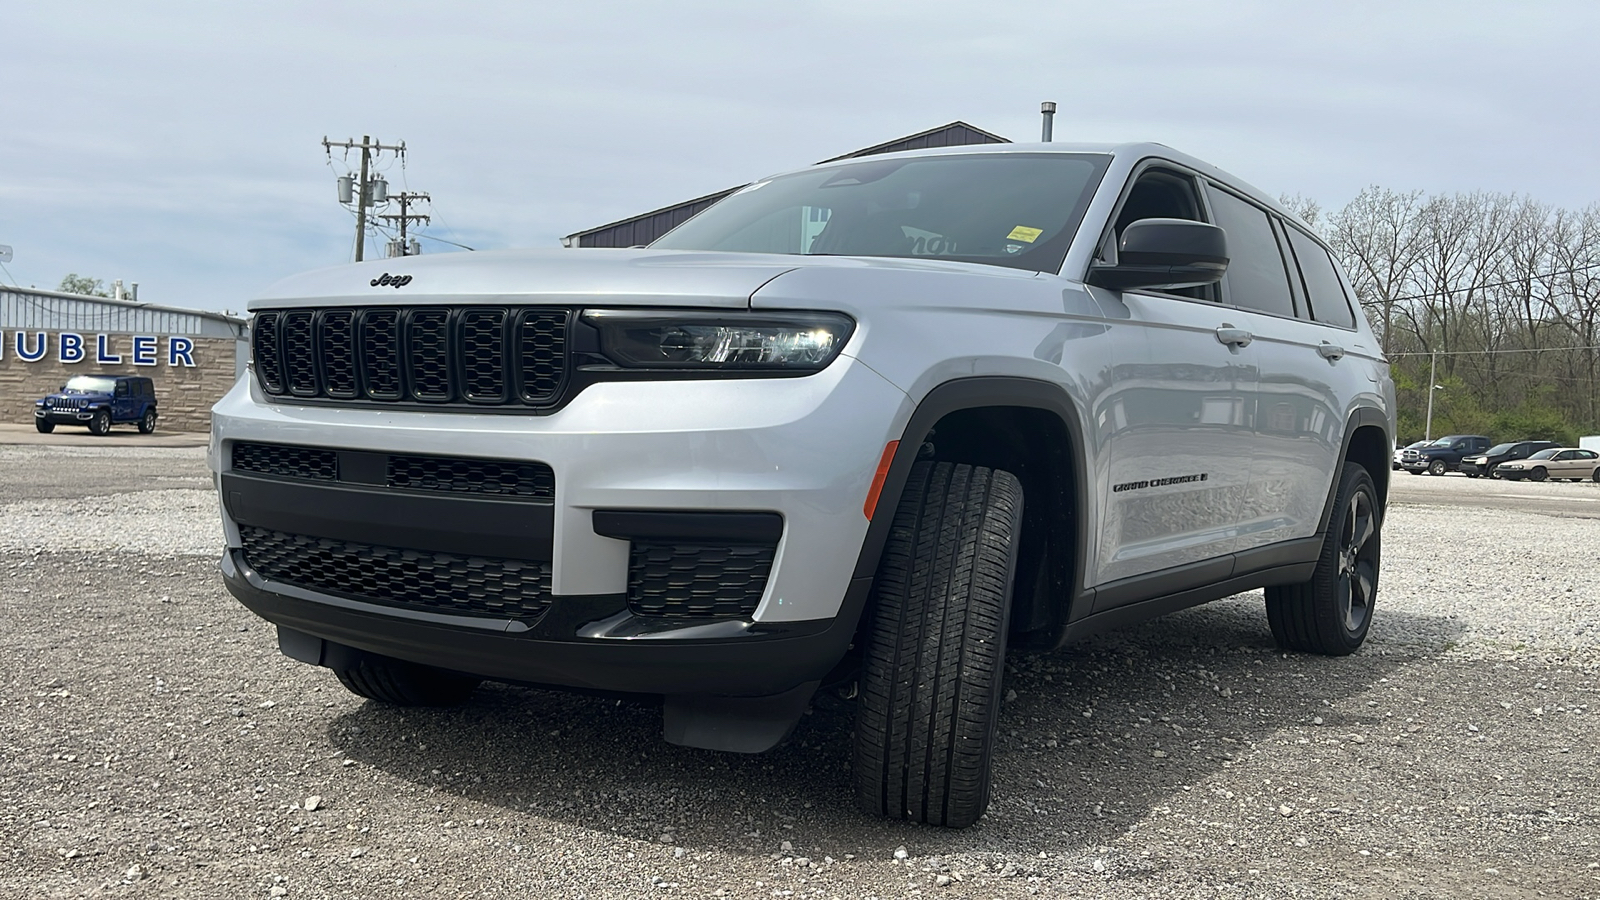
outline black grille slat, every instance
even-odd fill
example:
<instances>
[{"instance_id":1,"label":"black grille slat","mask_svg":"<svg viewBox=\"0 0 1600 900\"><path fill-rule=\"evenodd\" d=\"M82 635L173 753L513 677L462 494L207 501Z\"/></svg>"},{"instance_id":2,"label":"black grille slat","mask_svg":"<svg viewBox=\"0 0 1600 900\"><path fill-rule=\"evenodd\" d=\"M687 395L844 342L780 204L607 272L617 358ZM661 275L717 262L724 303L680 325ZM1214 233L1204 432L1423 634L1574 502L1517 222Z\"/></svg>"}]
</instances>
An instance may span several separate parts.
<instances>
[{"instance_id":1,"label":"black grille slat","mask_svg":"<svg viewBox=\"0 0 1600 900\"><path fill-rule=\"evenodd\" d=\"M318 319L319 348L324 390L328 396L340 399L352 399L359 396L360 388L358 383L354 312L347 310L331 310L321 314Z\"/></svg>"},{"instance_id":2,"label":"black grille slat","mask_svg":"<svg viewBox=\"0 0 1600 900\"><path fill-rule=\"evenodd\" d=\"M378 400L401 400L404 396L400 346L400 314L394 310L369 310L362 313L360 320L362 373L367 397Z\"/></svg>"},{"instance_id":3,"label":"black grille slat","mask_svg":"<svg viewBox=\"0 0 1600 900\"><path fill-rule=\"evenodd\" d=\"M231 453L231 468L236 471L250 472L279 477L334 481L338 479L337 454L334 450L270 444L234 442Z\"/></svg>"},{"instance_id":4,"label":"black grille slat","mask_svg":"<svg viewBox=\"0 0 1600 900\"><path fill-rule=\"evenodd\" d=\"M275 581L371 603L419 611L530 622L539 618L551 605L551 565L547 563L398 548L300 535L242 524L240 532L244 560L260 574Z\"/></svg>"},{"instance_id":5,"label":"black grille slat","mask_svg":"<svg viewBox=\"0 0 1600 900\"><path fill-rule=\"evenodd\" d=\"M503 403L507 400L506 379L506 311L502 309L469 309L460 314L460 351L462 375L462 394L468 401L482 403Z\"/></svg>"},{"instance_id":6,"label":"black grille slat","mask_svg":"<svg viewBox=\"0 0 1600 900\"><path fill-rule=\"evenodd\" d=\"M295 396L312 397L320 394L315 356L313 324L314 314L308 311L297 311L285 314L282 319L282 331L281 346L286 379L289 392Z\"/></svg>"},{"instance_id":7,"label":"black grille slat","mask_svg":"<svg viewBox=\"0 0 1600 900\"><path fill-rule=\"evenodd\" d=\"M524 402L536 404L548 403L559 397L565 382L567 349L567 316L564 310L523 310L517 318L517 353L521 378L520 395Z\"/></svg>"},{"instance_id":8,"label":"black grille slat","mask_svg":"<svg viewBox=\"0 0 1600 900\"><path fill-rule=\"evenodd\" d=\"M262 313L257 316L252 328L253 354L257 376L264 390L270 393L282 393L284 389L283 377L278 345L279 327L279 315L275 313Z\"/></svg>"},{"instance_id":9,"label":"black grille slat","mask_svg":"<svg viewBox=\"0 0 1600 900\"><path fill-rule=\"evenodd\" d=\"M406 355L412 393L417 400L436 402L446 402L453 399L450 371L450 358L449 311L441 309L424 309L411 311L406 338Z\"/></svg>"},{"instance_id":10,"label":"black grille slat","mask_svg":"<svg viewBox=\"0 0 1600 900\"><path fill-rule=\"evenodd\" d=\"M630 554L628 606L636 615L671 618L744 618L753 614L759 603L769 577L775 553L775 545L713 545L667 544L633 541Z\"/></svg>"},{"instance_id":11,"label":"black grille slat","mask_svg":"<svg viewBox=\"0 0 1600 900\"><path fill-rule=\"evenodd\" d=\"M263 391L276 397L368 403L408 403L473 407L524 407L540 413L557 407L565 400L572 363L570 341L572 311L560 307L464 307L288 309L259 312L252 325L256 378Z\"/></svg>"},{"instance_id":12,"label":"black grille slat","mask_svg":"<svg viewBox=\"0 0 1600 900\"><path fill-rule=\"evenodd\" d=\"M388 457L386 485L391 488L438 491L545 500L554 500L554 474L550 467L541 463L441 457L393 455Z\"/></svg>"}]
</instances>

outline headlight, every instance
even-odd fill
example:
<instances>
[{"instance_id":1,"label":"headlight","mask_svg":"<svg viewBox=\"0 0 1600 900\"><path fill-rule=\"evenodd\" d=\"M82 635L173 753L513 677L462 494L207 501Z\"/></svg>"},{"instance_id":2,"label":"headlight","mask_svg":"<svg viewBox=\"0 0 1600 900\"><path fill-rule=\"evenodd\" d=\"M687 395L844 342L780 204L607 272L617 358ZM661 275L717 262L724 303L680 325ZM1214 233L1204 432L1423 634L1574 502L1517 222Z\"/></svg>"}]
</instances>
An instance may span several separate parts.
<instances>
[{"instance_id":1,"label":"headlight","mask_svg":"<svg viewBox=\"0 0 1600 900\"><path fill-rule=\"evenodd\" d=\"M629 368L814 372L827 366L839 354L853 332L854 322L847 316L830 313L739 313L636 310L585 310L582 317L599 331L602 353L616 365Z\"/></svg>"}]
</instances>

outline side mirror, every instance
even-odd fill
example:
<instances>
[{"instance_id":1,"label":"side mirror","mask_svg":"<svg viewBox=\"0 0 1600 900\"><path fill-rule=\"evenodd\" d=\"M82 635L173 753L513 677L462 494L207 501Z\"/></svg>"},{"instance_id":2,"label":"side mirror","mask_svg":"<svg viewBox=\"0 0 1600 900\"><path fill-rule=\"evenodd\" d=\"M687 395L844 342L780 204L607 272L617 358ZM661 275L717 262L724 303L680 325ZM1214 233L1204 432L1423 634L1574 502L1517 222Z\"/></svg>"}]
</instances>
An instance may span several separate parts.
<instances>
[{"instance_id":1,"label":"side mirror","mask_svg":"<svg viewBox=\"0 0 1600 900\"><path fill-rule=\"evenodd\" d=\"M1225 231L1217 226L1188 220L1164 218L1151 218L1134 221L1123 229L1115 263L1092 265L1086 279L1090 284L1115 290L1125 290L1143 287L1183 287L1215 283L1221 279L1226 270L1228 259Z\"/></svg>"}]
</instances>

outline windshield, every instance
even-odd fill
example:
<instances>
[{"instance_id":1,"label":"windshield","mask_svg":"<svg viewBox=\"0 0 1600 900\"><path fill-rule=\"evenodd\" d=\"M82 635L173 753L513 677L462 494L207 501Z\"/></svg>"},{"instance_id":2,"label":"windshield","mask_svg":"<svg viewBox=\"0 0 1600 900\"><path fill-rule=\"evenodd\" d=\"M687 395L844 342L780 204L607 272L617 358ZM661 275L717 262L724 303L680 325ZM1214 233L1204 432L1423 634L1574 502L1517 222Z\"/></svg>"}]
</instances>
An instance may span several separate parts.
<instances>
[{"instance_id":1,"label":"windshield","mask_svg":"<svg viewBox=\"0 0 1600 900\"><path fill-rule=\"evenodd\" d=\"M1430 447L1450 447L1456 440L1455 438L1444 438L1438 439L1427 445Z\"/></svg>"},{"instance_id":2,"label":"windshield","mask_svg":"<svg viewBox=\"0 0 1600 900\"><path fill-rule=\"evenodd\" d=\"M1096 154L1008 153L871 160L789 174L753 184L727 197L656 241L652 248L793 254L929 258L993 264L1035 271L1058 271L1075 230L1110 158Z\"/></svg>"},{"instance_id":3,"label":"windshield","mask_svg":"<svg viewBox=\"0 0 1600 900\"><path fill-rule=\"evenodd\" d=\"M1515 443L1505 443L1497 445L1489 449L1485 455L1502 455L1510 452L1516 445Z\"/></svg>"},{"instance_id":4,"label":"windshield","mask_svg":"<svg viewBox=\"0 0 1600 900\"><path fill-rule=\"evenodd\" d=\"M1542 450L1531 455L1528 459L1541 460L1547 460L1552 458L1559 452L1560 448L1554 448L1552 449Z\"/></svg>"},{"instance_id":5,"label":"windshield","mask_svg":"<svg viewBox=\"0 0 1600 900\"><path fill-rule=\"evenodd\" d=\"M71 392L96 393L113 393L115 382L113 378L92 376L74 376L64 385L64 390Z\"/></svg>"}]
</instances>

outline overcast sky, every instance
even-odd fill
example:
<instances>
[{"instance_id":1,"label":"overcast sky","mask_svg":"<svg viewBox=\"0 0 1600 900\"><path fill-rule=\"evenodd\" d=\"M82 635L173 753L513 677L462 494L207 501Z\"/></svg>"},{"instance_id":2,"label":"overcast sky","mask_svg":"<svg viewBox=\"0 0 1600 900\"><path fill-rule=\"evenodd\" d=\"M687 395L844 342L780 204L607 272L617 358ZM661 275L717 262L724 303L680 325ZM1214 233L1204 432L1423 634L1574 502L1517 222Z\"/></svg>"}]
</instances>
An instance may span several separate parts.
<instances>
[{"instance_id":1,"label":"overcast sky","mask_svg":"<svg viewBox=\"0 0 1600 900\"><path fill-rule=\"evenodd\" d=\"M1337 209L1367 185L1428 192L1509 191L1575 209L1600 201L1596 43L1600 6L1595 0L1254 2L870 2L411 2L75 2L8 4L0 19L0 242L16 249L0 281L53 289L67 272L139 283L141 301L233 311L279 276L353 259L353 218L336 202L335 179L359 161L325 153L320 139L370 136L409 147L404 169L387 153L380 161L391 188L429 191L435 220L424 233L481 249L556 245L560 236L959 119L1016 140L1038 140L1040 100L1057 101L1056 140L1156 140L1212 162L1272 194L1300 194ZM425 253L454 250L425 239Z\"/></svg>"}]
</instances>

